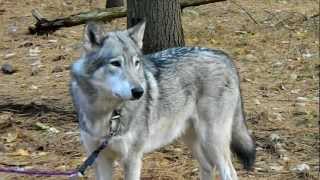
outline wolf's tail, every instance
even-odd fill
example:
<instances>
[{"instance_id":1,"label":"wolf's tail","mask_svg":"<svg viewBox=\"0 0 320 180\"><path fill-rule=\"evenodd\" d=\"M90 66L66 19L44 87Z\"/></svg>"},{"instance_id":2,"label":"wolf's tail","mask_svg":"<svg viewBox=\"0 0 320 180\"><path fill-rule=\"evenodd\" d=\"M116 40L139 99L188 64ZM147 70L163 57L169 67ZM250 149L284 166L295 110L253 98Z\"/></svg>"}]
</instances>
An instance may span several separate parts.
<instances>
[{"instance_id":1,"label":"wolf's tail","mask_svg":"<svg viewBox=\"0 0 320 180\"><path fill-rule=\"evenodd\" d=\"M240 101L236 111L234 115L234 119L232 129L232 137L231 146L232 152L236 154L242 163L245 169L247 170L251 170L254 164L256 156L255 142L254 141L249 134L245 121L244 115L242 109L242 104Z\"/></svg>"}]
</instances>

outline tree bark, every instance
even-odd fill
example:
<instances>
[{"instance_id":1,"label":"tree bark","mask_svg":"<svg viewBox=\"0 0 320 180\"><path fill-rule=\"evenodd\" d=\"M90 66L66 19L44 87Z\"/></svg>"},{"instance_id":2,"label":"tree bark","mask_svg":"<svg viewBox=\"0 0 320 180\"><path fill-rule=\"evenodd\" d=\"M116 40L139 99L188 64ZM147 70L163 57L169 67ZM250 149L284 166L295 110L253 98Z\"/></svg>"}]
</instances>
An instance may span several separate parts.
<instances>
[{"instance_id":1,"label":"tree bark","mask_svg":"<svg viewBox=\"0 0 320 180\"><path fill-rule=\"evenodd\" d=\"M183 31L181 21L181 8L179 0L129 0L127 5L128 7L128 15L127 22L128 28L132 27L143 19L147 21L144 37L143 44L144 42L143 49L144 53L150 53L158 51L172 47L183 46L185 44L183 35Z\"/></svg>"},{"instance_id":2,"label":"tree bark","mask_svg":"<svg viewBox=\"0 0 320 180\"><path fill-rule=\"evenodd\" d=\"M106 0L106 8L108 8L119 7L124 6L124 2L123 1L125 0Z\"/></svg>"}]
</instances>

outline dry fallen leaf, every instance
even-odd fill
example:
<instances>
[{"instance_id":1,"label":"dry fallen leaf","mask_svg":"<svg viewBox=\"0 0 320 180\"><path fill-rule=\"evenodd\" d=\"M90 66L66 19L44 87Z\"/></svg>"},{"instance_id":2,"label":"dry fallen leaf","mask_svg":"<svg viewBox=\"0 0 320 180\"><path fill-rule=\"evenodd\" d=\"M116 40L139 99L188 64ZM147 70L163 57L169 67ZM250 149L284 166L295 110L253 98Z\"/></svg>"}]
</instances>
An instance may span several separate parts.
<instances>
[{"instance_id":1,"label":"dry fallen leaf","mask_svg":"<svg viewBox=\"0 0 320 180\"><path fill-rule=\"evenodd\" d=\"M14 132L12 133L8 133L6 137L5 136L6 142L10 143L15 141L17 139L18 135L18 133Z\"/></svg>"},{"instance_id":2,"label":"dry fallen leaf","mask_svg":"<svg viewBox=\"0 0 320 180\"><path fill-rule=\"evenodd\" d=\"M17 151L13 153L14 155L19 156L30 156L30 153L26 150L22 149L18 149Z\"/></svg>"},{"instance_id":3,"label":"dry fallen leaf","mask_svg":"<svg viewBox=\"0 0 320 180\"><path fill-rule=\"evenodd\" d=\"M58 133L61 132L57 129L53 127L51 127L47 125L40 122L37 122L35 125L36 127L42 130L46 130L50 132L51 133Z\"/></svg>"},{"instance_id":4,"label":"dry fallen leaf","mask_svg":"<svg viewBox=\"0 0 320 180\"><path fill-rule=\"evenodd\" d=\"M212 44L216 44L218 42L213 38L211 38L210 41Z\"/></svg>"}]
</instances>

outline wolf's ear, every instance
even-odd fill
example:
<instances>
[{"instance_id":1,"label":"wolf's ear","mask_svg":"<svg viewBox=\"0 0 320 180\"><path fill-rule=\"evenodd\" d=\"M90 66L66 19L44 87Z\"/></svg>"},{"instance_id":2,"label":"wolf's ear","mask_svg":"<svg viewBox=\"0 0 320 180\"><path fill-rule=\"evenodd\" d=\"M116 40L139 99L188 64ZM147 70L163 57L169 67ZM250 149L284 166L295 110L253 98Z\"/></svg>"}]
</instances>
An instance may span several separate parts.
<instances>
[{"instance_id":1,"label":"wolf's ear","mask_svg":"<svg viewBox=\"0 0 320 180\"><path fill-rule=\"evenodd\" d=\"M101 47L103 42L104 34L103 28L101 24L98 24L94 22L88 22L86 25L84 30L83 45L84 48L86 52L92 51L99 47Z\"/></svg>"},{"instance_id":2,"label":"wolf's ear","mask_svg":"<svg viewBox=\"0 0 320 180\"><path fill-rule=\"evenodd\" d=\"M143 20L136 25L132 27L127 30L129 34L129 35L133 41L137 44L140 49L142 48L143 44L143 38L146 24L145 20Z\"/></svg>"}]
</instances>

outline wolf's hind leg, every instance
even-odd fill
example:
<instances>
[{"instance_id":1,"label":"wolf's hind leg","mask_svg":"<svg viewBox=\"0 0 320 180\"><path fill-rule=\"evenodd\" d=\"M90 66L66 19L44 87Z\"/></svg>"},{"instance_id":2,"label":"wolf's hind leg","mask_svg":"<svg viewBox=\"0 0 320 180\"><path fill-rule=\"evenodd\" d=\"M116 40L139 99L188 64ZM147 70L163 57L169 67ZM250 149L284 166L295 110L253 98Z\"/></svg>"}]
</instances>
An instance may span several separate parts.
<instances>
[{"instance_id":1,"label":"wolf's hind leg","mask_svg":"<svg viewBox=\"0 0 320 180\"><path fill-rule=\"evenodd\" d=\"M231 151L230 147L232 130L233 112L234 107L232 103L228 102L224 102L220 104L213 103L208 99L200 99L198 109L199 120L195 127L195 131L200 140L200 144L203 155L211 165L216 166L220 174L221 180L238 180L237 175L235 170L232 164L231 157ZM226 104L229 106L222 106L221 108L221 104Z\"/></svg>"},{"instance_id":2,"label":"wolf's hind leg","mask_svg":"<svg viewBox=\"0 0 320 180\"><path fill-rule=\"evenodd\" d=\"M205 158L210 165L211 163L213 167L216 166L220 174L221 179L224 180L238 180L237 175L232 163L231 159L230 142L227 137L223 137L224 135L222 134L210 133L208 133L212 135L206 135L204 139L200 140L200 152L202 152L201 156ZM212 130L218 132L216 133L222 133L216 131L219 131L215 129L216 130Z\"/></svg>"},{"instance_id":3,"label":"wolf's hind leg","mask_svg":"<svg viewBox=\"0 0 320 180\"><path fill-rule=\"evenodd\" d=\"M213 147L209 145L202 145L203 153L204 151L206 158L207 156L210 162L215 164L217 167L219 171L221 179L224 180L236 180L238 179L234 168L231 161L230 150L226 149L230 147L228 147L224 145L220 145L215 142L216 144L216 146L221 146L219 147Z\"/></svg>"},{"instance_id":4,"label":"wolf's hind leg","mask_svg":"<svg viewBox=\"0 0 320 180\"><path fill-rule=\"evenodd\" d=\"M203 180L213 180L213 167L208 161L204 155L203 151L202 151L200 143L193 127L190 127L185 133L184 137L183 135L182 138L183 142L187 145L192 152L193 156L197 159L200 169L200 179Z\"/></svg>"}]
</instances>

